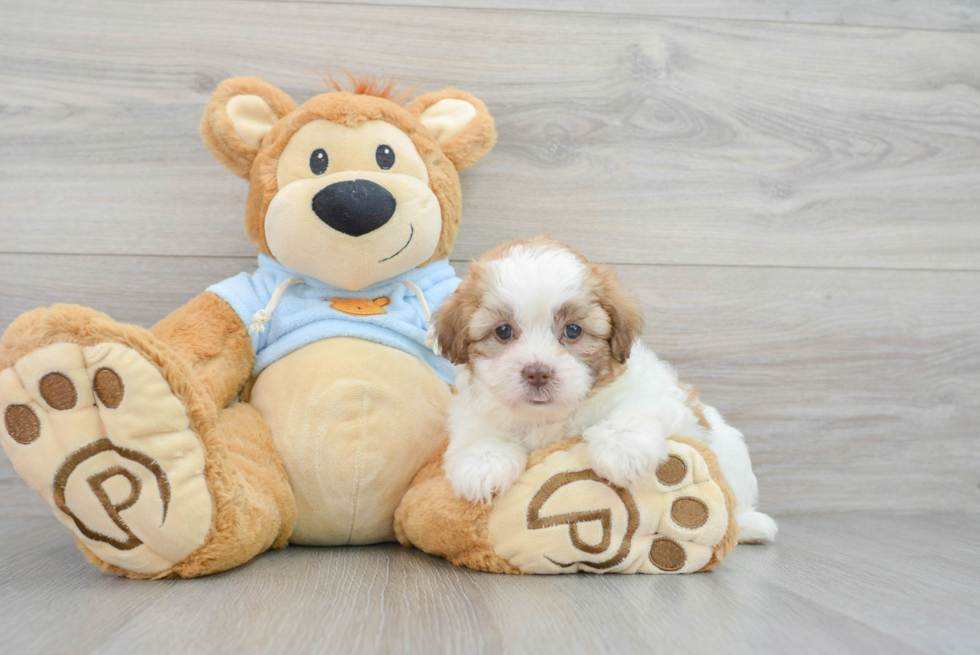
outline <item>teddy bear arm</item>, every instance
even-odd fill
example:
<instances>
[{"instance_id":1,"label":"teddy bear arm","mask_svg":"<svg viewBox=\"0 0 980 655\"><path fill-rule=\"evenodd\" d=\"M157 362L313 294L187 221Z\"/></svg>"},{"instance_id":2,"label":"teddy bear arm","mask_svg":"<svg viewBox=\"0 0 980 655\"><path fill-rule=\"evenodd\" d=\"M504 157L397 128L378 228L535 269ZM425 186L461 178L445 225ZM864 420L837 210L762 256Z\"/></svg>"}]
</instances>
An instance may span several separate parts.
<instances>
[{"instance_id":1,"label":"teddy bear arm","mask_svg":"<svg viewBox=\"0 0 980 655\"><path fill-rule=\"evenodd\" d=\"M229 304L214 293L204 292L173 312L150 329L152 333L171 347L190 366L218 407L224 407L232 402L251 375L255 360L255 356L246 326Z\"/></svg>"}]
</instances>

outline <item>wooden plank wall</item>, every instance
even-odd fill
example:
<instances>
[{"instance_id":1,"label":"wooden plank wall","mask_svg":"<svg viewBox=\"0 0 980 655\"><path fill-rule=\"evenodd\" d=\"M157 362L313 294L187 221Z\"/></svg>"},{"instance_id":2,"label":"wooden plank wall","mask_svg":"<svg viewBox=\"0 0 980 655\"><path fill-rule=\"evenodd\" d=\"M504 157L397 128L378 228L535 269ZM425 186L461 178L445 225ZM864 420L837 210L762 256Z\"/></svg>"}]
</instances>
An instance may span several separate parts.
<instances>
[{"instance_id":1,"label":"wooden plank wall","mask_svg":"<svg viewBox=\"0 0 980 655\"><path fill-rule=\"evenodd\" d=\"M507 1L492 9L488 0L386 0L385 5L254 0L139 3L107 1L2 0L0 12L0 330L24 310L57 301L92 305L122 320L149 325L211 283L254 265L253 251L240 228L247 185L218 165L200 142L195 128L210 91L226 76L258 75L302 100L324 90L322 72L384 73L426 91L455 84L486 101L499 122L500 144L484 162L463 173L465 217L454 256L459 264L504 240L546 231L582 249L588 257L617 264L627 285L646 305L648 341L749 437L766 507L779 515L855 511L980 511L980 5L973 1L774 2ZM0 457L0 516L49 514Z\"/></svg>"}]
</instances>

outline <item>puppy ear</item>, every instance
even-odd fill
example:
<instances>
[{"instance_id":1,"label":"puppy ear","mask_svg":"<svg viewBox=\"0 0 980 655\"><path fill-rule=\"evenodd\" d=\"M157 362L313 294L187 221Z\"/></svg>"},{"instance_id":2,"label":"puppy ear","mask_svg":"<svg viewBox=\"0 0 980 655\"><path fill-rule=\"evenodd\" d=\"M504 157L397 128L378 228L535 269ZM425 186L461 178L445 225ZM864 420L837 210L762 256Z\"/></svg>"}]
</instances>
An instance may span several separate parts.
<instances>
[{"instance_id":1,"label":"puppy ear","mask_svg":"<svg viewBox=\"0 0 980 655\"><path fill-rule=\"evenodd\" d=\"M212 153L228 168L241 177L248 178L251 167L263 138L282 117L296 109L297 105L287 94L257 78L251 77L225 79L215 91L205 110L199 130L203 140Z\"/></svg>"},{"instance_id":2,"label":"puppy ear","mask_svg":"<svg viewBox=\"0 0 980 655\"><path fill-rule=\"evenodd\" d=\"M449 296L437 310L433 317L437 338L442 355L454 364L462 365L469 362L469 327L473 316L480 306L482 294L486 284L487 270L483 262L475 261L470 265L468 273L454 293Z\"/></svg>"},{"instance_id":3,"label":"puppy ear","mask_svg":"<svg viewBox=\"0 0 980 655\"><path fill-rule=\"evenodd\" d=\"M451 88L423 95L406 105L406 110L418 117L456 169L461 170L475 164L491 150L497 139L494 121L483 102L471 95L459 90Z\"/></svg>"},{"instance_id":4,"label":"puppy ear","mask_svg":"<svg viewBox=\"0 0 980 655\"><path fill-rule=\"evenodd\" d=\"M624 363L629 358L634 341L643 333L643 318L635 300L625 290L621 285L614 269L604 265L592 265L592 271L597 283L596 291L600 305L610 318L611 330L609 341L613 357L620 363Z\"/></svg>"},{"instance_id":5,"label":"puppy ear","mask_svg":"<svg viewBox=\"0 0 980 655\"><path fill-rule=\"evenodd\" d=\"M452 363L460 365L468 363L468 349L469 345L468 332L469 320L473 312L465 297L465 293L459 293L462 289L462 284L439 308L433 316L439 348L442 355Z\"/></svg>"}]
</instances>

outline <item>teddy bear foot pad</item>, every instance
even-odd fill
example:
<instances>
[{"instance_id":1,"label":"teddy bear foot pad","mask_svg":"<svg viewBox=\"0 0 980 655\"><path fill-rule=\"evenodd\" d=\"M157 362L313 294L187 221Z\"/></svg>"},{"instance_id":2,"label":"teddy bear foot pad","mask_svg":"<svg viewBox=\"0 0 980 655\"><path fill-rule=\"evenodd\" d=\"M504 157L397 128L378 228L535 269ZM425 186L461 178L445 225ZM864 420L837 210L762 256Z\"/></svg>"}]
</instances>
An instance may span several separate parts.
<instances>
[{"instance_id":1,"label":"teddy bear foot pad","mask_svg":"<svg viewBox=\"0 0 980 655\"><path fill-rule=\"evenodd\" d=\"M703 570L713 558L715 546L722 540L730 524L724 492L712 479L705 461L693 447L672 440L667 461L650 477L627 490L610 484L588 466L587 447L583 442L568 450L554 452L532 467L496 501L488 519L488 535L498 555L525 573L564 573L581 571L636 573L685 573Z\"/></svg>"},{"instance_id":2,"label":"teddy bear foot pad","mask_svg":"<svg viewBox=\"0 0 980 655\"><path fill-rule=\"evenodd\" d=\"M84 346L71 343L55 343L34 350L0 373L0 414L3 418L0 442L17 471L52 508L56 516L99 560L132 572L150 574L170 568L205 543L211 524L212 503L205 477L205 452L182 403L175 395L159 370L136 350L115 342Z\"/></svg>"},{"instance_id":3,"label":"teddy bear foot pad","mask_svg":"<svg viewBox=\"0 0 980 655\"><path fill-rule=\"evenodd\" d=\"M456 497L443 473L441 454L422 471L396 513L396 532L400 541L467 567L490 572L541 574L585 572L602 573L687 573L710 570L724 559L737 542L738 527L733 515L735 500L709 448L694 440L678 436L669 441L667 460L651 476L628 489L615 486L597 474L588 463L588 446L579 440L568 440L531 454L525 473L505 492L486 505L473 504Z\"/></svg>"}]
</instances>

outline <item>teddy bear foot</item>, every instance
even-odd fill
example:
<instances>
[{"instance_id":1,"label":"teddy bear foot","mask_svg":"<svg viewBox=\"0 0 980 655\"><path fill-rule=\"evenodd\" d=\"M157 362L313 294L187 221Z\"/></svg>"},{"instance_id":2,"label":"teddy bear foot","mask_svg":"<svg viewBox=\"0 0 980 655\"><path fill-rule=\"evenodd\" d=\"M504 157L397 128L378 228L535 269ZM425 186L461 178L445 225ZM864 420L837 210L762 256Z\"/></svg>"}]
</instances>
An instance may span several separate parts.
<instances>
[{"instance_id":1,"label":"teddy bear foot","mask_svg":"<svg viewBox=\"0 0 980 655\"><path fill-rule=\"evenodd\" d=\"M14 321L0 340L0 444L22 478L50 505L57 519L72 531L83 554L101 569L129 578L196 577L236 567L270 547L285 547L295 524L295 502L268 428L254 408L242 402L221 410L187 363L149 330L119 323L91 309L66 304L28 312Z\"/></svg>"},{"instance_id":2,"label":"teddy bear foot","mask_svg":"<svg viewBox=\"0 0 980 655\"><path fill-rule=\"evenodd\" d=\"M581 572L606 573L688 573L709 570L720 563L735 546L739 529L734 516L735 499L709 449L696 440L676 437L669 441L669 457L652 476L626 489L613 485L590 468L585 442L569 440L531 454L526 470L514 485L488 505L474 505L456 497L442 472L441 455L420 473L396 514L396 532L400 541L474 569L494 572L548 574Z\"/></svg>"},{"instance_id":3,"label":"teddy bear foot","mask_svg":"<svg viewBox=\"0 0 980 655\"><path fill-rule=\"evenodd\" d=\"M205 477L205 450L190 424L188 413L158 369L137 351L119 343L103 343L87 346L63 342L39 347L0 372L0 411L3 417L2 445L17 471L52 508L58 519L72 530L78 541L101 561L137 574L155 574L169 569L205 543L212 521L212 502Z\"/></svg>"}]
</instances>

